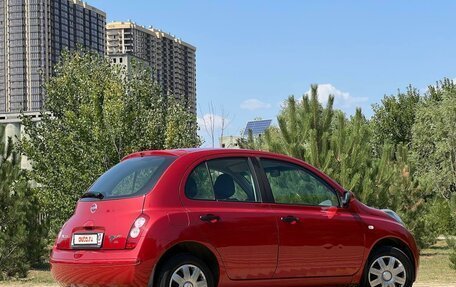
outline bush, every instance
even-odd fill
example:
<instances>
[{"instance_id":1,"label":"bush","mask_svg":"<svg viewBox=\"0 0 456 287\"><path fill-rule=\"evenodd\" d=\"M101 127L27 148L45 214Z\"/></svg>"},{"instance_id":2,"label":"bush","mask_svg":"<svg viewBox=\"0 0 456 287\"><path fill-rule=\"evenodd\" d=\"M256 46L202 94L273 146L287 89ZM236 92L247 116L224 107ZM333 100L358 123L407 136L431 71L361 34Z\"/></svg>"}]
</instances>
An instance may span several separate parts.
<instances>
[{"instance_id":1,"label":"bush","mask_svg":"<svg viewBox=\"0 0 456 287\"><path fill-rule=\"evenodd\" d=\"M451 268L456 270L456 239L451 237L447 237L446 239L447 243L451 250L450 257L449 255L450 262L450 266Z\"/></svg>"},{"instance_id":2,"label":"bush","mask_svg":"<svg viewBox=\"0 0 456 287\"><path fill-rule=\"evenodd\" d=\"M3 139L4 128L0 126L0 222L0 281L10 277L25 277L31 265L40 263L45 249L45 243L46 225L39 221L39 203L38 198L30 186L27 178L24 173L20 168L17 155L13 152L11 139L8 139L6 145Z\"/></svg>"},{"instance_id":3,"label":"bush","mask_svg":"<svg viewBox=\"0 0 456 287\"><path fill-rule=\"evenodd\" d=\"M452 254L451 252L449 259L450 259L450 266L451 268L456 270L456 248L453 248Z\"/></svg>"}]
</instances>

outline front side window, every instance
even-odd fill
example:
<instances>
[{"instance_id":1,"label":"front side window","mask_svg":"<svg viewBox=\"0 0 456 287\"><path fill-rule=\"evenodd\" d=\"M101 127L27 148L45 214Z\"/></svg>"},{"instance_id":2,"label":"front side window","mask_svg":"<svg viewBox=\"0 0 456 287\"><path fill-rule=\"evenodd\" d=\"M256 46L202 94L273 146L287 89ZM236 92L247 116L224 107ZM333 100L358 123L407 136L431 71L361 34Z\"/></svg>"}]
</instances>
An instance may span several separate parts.
<instances>
[{"instance_id":1,"label":"front side window","mask_svg":"<svg viewBox=\"0 0 456 287\"><path fill-rule=\"evenodd\" d=\"M339 200L335 192L328 187L323 181L308 171L296 165L276 160L262 159L261 163L268 179L275 202L283 204L292 204L316 206L339 206Z\"/></svg>"},{"instance_id":2,"label":"front side window","mask_svg":"<svg viewBox=\"0 0 456 287\"><path fill-rule=\"evenodd\" d=\"M158 180L170 164L174 161L175 157L167 156L148 156L146 157L139 157L125 160L114 166L105 173L89 188L89 192L99 193L103 194L104 199L108 199L132 197L145 194L153 188Z\"/></svg>"},{"instance_id":3,"label":"front side window","mask_svg":"<svg viewBox=\"0 0 456 287\"><path fill-rule=\"evenodd\" d=\"M210 200L224 201L243 202L259 202L258 192L255 185L249 162L247 158L225 158L223 159L217 159L208 161L201 164L194 169L187 180L185 188L185 193L187 197L191 199Z\"/></svg>"}]
</instances>

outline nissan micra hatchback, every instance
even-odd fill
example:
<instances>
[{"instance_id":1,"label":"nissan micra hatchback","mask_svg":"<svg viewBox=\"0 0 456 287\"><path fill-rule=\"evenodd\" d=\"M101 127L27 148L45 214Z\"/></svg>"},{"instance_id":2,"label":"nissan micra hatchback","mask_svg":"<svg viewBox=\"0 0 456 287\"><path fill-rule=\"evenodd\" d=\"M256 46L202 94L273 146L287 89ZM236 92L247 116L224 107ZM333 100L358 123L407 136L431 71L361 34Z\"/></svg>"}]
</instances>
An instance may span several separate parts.
<instances>
[{"instance_id":1,"label":"nissan micra hatchback","mask_svg":"<svg viewBox=\"0 0 456 287\"><path fill-rule=\"evenodd\" d=\"M100 177L79 200L74 214L62 227L51 253L52 275L63 286L139 286L162 287L269 286L340 286L356 284L371 287L409 287L415 281L419 255L414 239L394 212L377 210L364 205L326 175L302 161L281 155L249 150L218 150L190 149L140 152L128 156Z\"/></svg>"}]
</instances>

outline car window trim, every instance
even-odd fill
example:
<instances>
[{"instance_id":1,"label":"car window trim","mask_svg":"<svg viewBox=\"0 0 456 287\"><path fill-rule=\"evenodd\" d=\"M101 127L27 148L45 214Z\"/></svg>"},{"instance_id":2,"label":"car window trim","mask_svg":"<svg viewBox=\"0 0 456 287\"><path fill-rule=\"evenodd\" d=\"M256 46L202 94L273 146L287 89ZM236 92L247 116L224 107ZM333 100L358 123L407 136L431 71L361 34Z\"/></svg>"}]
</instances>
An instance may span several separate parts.
<instances>
[{"instance_id":1,"label":"car window trim","mask_svg":"<svg viewBox=\"0 0 456 287\"><path fill-rule=\"evenodd\" d=\"M251 157L253 166L256 174L257 176L258 183L260 187L260 191L263 203L274 203L274 200L272 195L272 191L266 175L262 166L261 163L260 157Z\"/></svg>"},{"instance_id":2,"label":"car window trim","mask_svg":"<svg viewBox=\"0 0 456 287\"><path fill-rule=\"evenodd\" d=\"M251 157L247 157L248 161L249 167L253 181L254 185L254 196L257 197L257 201L254 202L256 203L262 203L263 201L263 195L261 191L262 189L259 183L257 172L253 163Z\"/></svg>"},{"instance_id":3,"label":"car window trim","mask_svg":"<svg viewBox=\"0 0 456 287\"><path fill-rule=\"evenodd\" d=\"M271 186L268 179L261 162L262 159L275 161L288 164L299 168L303 170L308 173L320 182L325 186L336 196L337 200L337 206L333 206L341 209L341 201L338 192L328 183L314 172L305 167L295 163L279 159L268 157L261 156L256 158L259 162L259 166L261 167L262 175L265 181L266 186L266 190L272 201L271 203L281 205L295 206L316 207L331 207L329 206L313 205L309 204L291 203L280 203L275 201Z\"/></svg>"}]
</instances>

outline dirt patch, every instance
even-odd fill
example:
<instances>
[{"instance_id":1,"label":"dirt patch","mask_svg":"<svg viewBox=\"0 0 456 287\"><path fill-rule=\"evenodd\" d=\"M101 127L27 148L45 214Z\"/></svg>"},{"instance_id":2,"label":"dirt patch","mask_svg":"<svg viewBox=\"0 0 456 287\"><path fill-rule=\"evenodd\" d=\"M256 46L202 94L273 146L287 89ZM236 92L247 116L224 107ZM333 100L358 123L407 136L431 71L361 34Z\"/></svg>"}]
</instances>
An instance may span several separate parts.
<instances>
[{"instance_id":1,"label":"dirt patch","mask_svg":"<svg viewBox=\"0 0 456 287\"><path fill-rule=\"evenodd\" d=\"M454 284L450 284L434 283L416 283L412 286L417 287L456 287L456 285Z\"/></svg>"}]
</instances>

